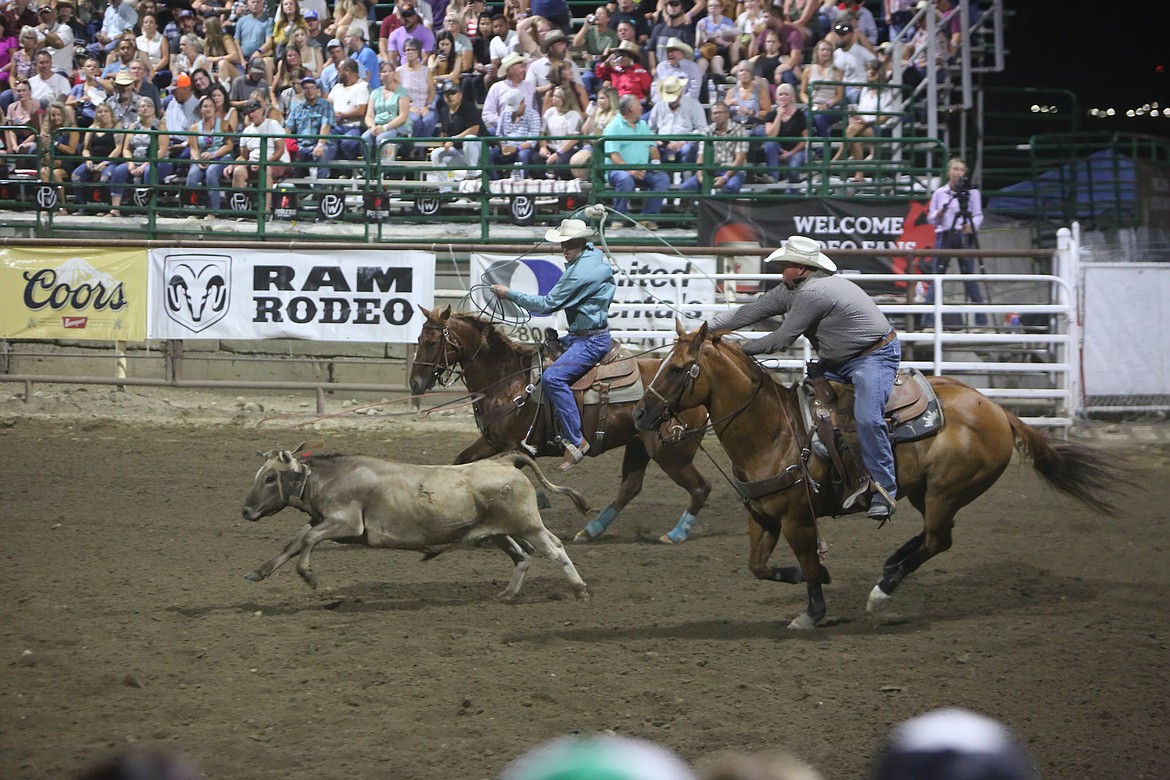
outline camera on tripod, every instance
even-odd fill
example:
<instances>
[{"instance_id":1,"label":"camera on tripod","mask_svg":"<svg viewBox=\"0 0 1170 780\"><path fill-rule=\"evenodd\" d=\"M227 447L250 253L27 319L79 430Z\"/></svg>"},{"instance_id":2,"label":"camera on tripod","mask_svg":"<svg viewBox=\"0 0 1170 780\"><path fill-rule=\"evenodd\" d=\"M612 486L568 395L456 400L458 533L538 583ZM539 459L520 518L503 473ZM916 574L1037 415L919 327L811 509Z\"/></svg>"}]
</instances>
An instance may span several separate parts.
<instances>
[{"instance_id":1,"label":"camera on tripod","mask_svg":"<svg viewBox=\"0 0 1170 780\"><path fill-rule=\"evenodd\" d=\"M969 176L963 175L959 180L954 190L960 207L961 212L969 212L971 181Z\"/></svg>"}]
</instances>

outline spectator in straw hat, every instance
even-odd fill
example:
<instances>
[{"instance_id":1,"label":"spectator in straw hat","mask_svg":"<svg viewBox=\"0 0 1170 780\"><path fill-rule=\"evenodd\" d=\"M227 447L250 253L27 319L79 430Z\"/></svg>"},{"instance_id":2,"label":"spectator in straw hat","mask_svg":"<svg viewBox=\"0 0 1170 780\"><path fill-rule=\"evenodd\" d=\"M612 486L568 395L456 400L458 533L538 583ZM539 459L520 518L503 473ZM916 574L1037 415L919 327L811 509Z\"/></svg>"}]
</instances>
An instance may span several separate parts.
<instances>
[{"instance_id":1,"label":"spectator in straw hat","mask_svg":"<svg viewBox=\"0 0 1170 780\"><path fill-rule=\"evenodd\" d=\"M664 80L672 77L684 80L686 84L686 94L695 99L699 99L702 73L700 66L695 62L693 49L685 42L676 38L671 38L666 45L666 57L660 61L654 70L654 85L653 94L657 96L657 86Z\"/></svg>"},{"instance_id":2,"label":"spectator in straw hat","mask_svg":"<svg viewBox=\"0 0 1170 780\"><path fill-rule=\"evenodd\" d=\"M620 96L631 95L643 103L647 101L652 81L650 74L641 64L641 54L637 44L624 39L608 58L597 64L596 74L603 82L607 82L617 90Z\"/></svg>"},{"instance_id":3,"label":"spectator in straw hat","mask_svg":"<svg viewBox=\"0 0 1170 780\"><path fill-rule=\"evenodd\" d=\"M676 136L704 134L708 124L706 115L702 106L696 98L685 93L689 82L685 79L671 76L657 83L657 99L650 113L648 122L652 133L659 136L658 145L661 158L665 161L693 164L697 161L698 142L688 140L677 140Z\"/></svg>"},{"instance_id":4,"label":"spectator in straw hat","mask_svg":"<svg viewBox=\"0 0 1170 780\"><path fill-rule=\"evenodd\" d=\"M569 38L559 30L552 30L545 37L541 45L544 56L532 62L527 69L526 79L533 84L538 103L535 107L546 106L546 96L553 87L548 74L567 62L572 65L574 82L582 83L581 72L568 57Z\"/></svg>"},{"instance_id":5,"label":"spectator in straw hat","mask_svg":"<svg viewBox=\"0 0 1170 780\"><path fill-rule=\"evenodd\" d=\"M528 59L525 55L514 52L507 55L501 60L499 71L502 77L490 86L481 112L484 125L489 131L495 128L501 115L501 99L504 94L512 89L520 89L530 106L535 103L535 86L526 79Z\"/></svg>"},{"instance_id":6,"label":"spectator in straw hat","mask_svg":"<svg viewBox=\"0 0 1170 780\"><path fill-rule=\"evenodd\" d=\"M667 48L672 41L683 44L690 50L688 59L694 60L694 48L696 37L696 27L686 13L681 0L666 0L661 21L654 25L646 44L648 62L652 70L665 58Z\"/></svg>"}]
</instances>

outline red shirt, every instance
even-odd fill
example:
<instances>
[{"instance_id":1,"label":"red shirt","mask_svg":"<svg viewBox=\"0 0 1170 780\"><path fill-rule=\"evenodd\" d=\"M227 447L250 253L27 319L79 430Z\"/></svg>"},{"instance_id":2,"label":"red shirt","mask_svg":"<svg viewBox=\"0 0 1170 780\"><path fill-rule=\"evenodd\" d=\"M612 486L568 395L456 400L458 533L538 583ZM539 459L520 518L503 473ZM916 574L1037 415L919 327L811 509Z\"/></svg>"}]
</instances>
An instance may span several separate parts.
<instances>
[{"instance_id":1,"label":"red shirt","mask_svg":"<svg viewBox=\"0 0 1170 780\"><path fill-rule=\"evenodd\" d=\"M609 81L618 92L619 96L628 94L636 96L641 101L646 101L652 80L651 76L647 70L638 63L628 68L613 67L605 63L599 63L595 70L596 75L604 81Z\"/></svg>"}]
</instances>

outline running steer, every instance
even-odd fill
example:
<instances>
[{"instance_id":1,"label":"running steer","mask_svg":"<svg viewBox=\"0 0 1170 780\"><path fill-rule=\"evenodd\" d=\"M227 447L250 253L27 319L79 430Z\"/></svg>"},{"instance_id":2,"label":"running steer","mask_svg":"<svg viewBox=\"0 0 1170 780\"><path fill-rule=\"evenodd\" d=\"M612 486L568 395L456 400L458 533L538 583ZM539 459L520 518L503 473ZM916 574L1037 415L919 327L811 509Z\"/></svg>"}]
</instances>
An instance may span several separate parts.
<instances>
[{"instance_id":1,"label":"running steer","mask_svg":"<svg viewBox=\"0 0 1170 780\"><path fill-rule=\"evenodd\" d=\"M258 582L298 554L297 571L308 584L316 588L316 577L310 568L310 556L316 545L325 540L384 548L425 551L424 561L454 546L491 542L508 554L514 564L511 580L499 597L507 601L517 596L528 569L531 551L538 551L561 566L579 599L588 599L588 591L560 541L543 524L537 507L536 490L518 468L530 466L546 490L569 496L582 515L589 511L585 500L578 492L549 483L534 461L523 453L511 452L489 460L455 466L427 466L398 463L364 456L300 455L303 445L294 451L276 450L262 454L266 462L257 473L242 510L244 518L253 522L290 506L305 512L311 519L277 556L244 577Z\"/></svg>"}]
</instances>

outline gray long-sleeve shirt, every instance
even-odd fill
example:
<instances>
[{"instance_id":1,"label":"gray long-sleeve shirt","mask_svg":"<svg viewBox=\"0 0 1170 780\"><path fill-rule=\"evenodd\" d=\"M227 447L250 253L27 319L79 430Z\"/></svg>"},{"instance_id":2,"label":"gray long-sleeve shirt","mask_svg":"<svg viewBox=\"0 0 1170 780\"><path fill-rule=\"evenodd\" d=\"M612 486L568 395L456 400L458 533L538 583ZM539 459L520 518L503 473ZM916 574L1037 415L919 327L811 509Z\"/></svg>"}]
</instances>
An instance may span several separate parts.
<instances>
[{"instance_id":1,"label":"gray long-sleeve shirt","mask_svg":"<svg viewBox=\"0 0 1170 780\"><path fill-rule=\"evenodd\" d=\"M819 358L830 363L844 362L871 346L891 330L889 321L865 291L843 276L816 274L807 278L793 290L778 286L756 300L735 310L718 315L710 323L711 330L738 329L772 316L785 315L781 326L775 331L761 338L746 341L742 346L748 355L772 353L787 348L803 333L811 342Z\"/></svg>"}]
</instances>

